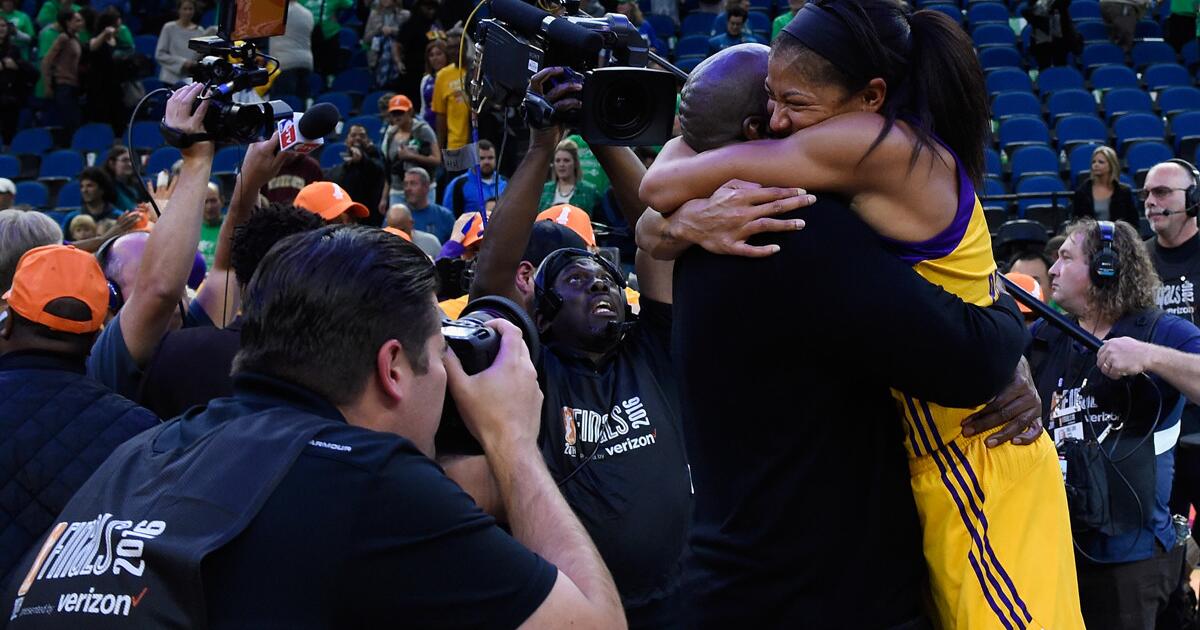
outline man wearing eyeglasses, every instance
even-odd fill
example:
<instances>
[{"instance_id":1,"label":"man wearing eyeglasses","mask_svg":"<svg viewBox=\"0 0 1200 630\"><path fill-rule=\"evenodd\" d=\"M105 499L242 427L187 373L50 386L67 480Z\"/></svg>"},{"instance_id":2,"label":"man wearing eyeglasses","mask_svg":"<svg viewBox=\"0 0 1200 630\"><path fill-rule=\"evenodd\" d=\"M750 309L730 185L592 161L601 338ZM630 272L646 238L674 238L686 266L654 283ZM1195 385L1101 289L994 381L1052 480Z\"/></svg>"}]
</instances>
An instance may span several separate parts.
<instances>
[{"instance_id":1,"label":"man wearing eyeglasses","mask_svg":"<svg viewBox=\"0 0 1200 630\"><path fill-rule=\"evenodd\" d=\"M1155 165L1148 173L1143 189L1138 192L1144 204L1145 214L1155 235L1145 243L1162 284L1156 296L1157 305L1167 312L1196 323L1200 320L1196 315L1195 284L1200 281L1200 240L1196 217L1198 197L1196 176L1192 165L1181 160L1172 160ZM1200 449L1195 441L1200 438L1200 407L1188 403L1181 420L1181 443L1176 455L1176 473L1171 498L1171 512L1186 515L1191 504L1200 507Z\"/></svg>"}]
</instances>

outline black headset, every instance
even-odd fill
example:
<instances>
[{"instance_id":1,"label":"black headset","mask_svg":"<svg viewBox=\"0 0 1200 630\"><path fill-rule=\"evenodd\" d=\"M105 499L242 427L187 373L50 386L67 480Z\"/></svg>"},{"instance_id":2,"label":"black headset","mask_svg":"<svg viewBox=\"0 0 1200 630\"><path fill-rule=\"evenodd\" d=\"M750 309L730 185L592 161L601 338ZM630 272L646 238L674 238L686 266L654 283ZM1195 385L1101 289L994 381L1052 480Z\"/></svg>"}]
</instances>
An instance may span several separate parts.
<instances>
[{"instance_id":1,"label":"black headset","mask_svg":"<svg viewBox=\"0 0 1200 630\"><path fill-rule=\"evenodd\" d=\"M1189 174L1192 181L1190 186L1184 191L1185 195L1185 212L1188 217L1196 217L1200 210L1200 180L1200 173L1194 165L1186 160L1176 158L1165 161L1183 167Z\"/></svg>"},{"instance_id":2,"label":"black headset","mask_svg":"<svg viewBox=\"0 0 1200 630\"><path fill-rule=\"evenodd\" d=\"M1120 270L1120 264L1119 257L1114 247L1115 225L1112 221L1097 221L1100 243L1100 248L1092 257L1090 263L1090 275L1093 283L1097 286L1102 286L1115 282Z\"/></svg>"},{"instance_id":3,"label":"black headset","mask_svg":"<svg viewBox=\"0 0 1200 630\"><path fill-rule=\"evenodd\" d=\"M115 315L120 310L124 303L124 298L118 283L108 276L107 266L113 244L126 234L120 234L104 241L96 251L94 255L101 268L107 282L109 294L109 312Z\"/></svg>"},{"instance_id":4,"label":"black headset","mask_svg":"<svg viewBox=\"0 0 1200 630\"><path fill-rule=\"evenodd\" d=\"M534 277L534 296L536 312L548 321L554 318L563 305L563 299L552 285L559 272L556 268L562 266L566 259L586 258L594 261L607 272L623 292L627 286L623 274L609 261L600 255L578 248L562 248L550 253L539 266ZM555 278L546 278L553 271ZM628 317L630 307L626 304Z\"/></svg>"}]
</instances>

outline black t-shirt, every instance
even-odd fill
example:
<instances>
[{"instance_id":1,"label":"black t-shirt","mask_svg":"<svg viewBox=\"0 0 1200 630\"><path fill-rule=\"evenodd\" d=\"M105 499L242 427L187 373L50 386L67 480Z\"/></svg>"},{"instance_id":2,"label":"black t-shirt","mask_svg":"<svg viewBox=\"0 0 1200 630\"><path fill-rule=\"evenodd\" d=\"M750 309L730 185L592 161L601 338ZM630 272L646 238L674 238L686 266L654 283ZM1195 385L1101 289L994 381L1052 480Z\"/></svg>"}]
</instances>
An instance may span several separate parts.
<instances>
[{"instance_id":1,"label":"black t-shirt","mask_svg":"<svg viewBox=\"0 0 1200 630\"><path fill-rule=\"evenodd\" d=\"M681 564L691 506L691 488L670 349L671 306L643 298L638 323L624 338L616 351L598 365L565 349L549 346L540 359L539 377L545 396L539 442L552 476L559 482L579 469L560 489L589 533L614 578L632 627L663 627L677 620L671 618L679 597Z\"/></svg>"},{"instance_id":2,"label":"black t-shirt","mask_svg":"<svg viewBox=\"0 0 1200 630\"><path fill-rule=\"evenodd\" d=\"M1200 233L1174 249L1160 246L1155 236L1147 240L1146 245L1156 270L1162 283L1156 297L1156 304L1166 312L1178 316L1200 326L1200 319L1196 312L1195 282L1200 281ZM1185 408L1181 430L1183 434L1194 434L1200 432L1200 407L1189 402Z\"/></svg>"},{"instance_id":3,"label":"black t-shirt","mask_svg":"<svg viewBox=\"0 0 1200 630\"><path fill-rule=\"evenodd\" d=\"M203 581L211 627L516 627L531 615L549 594L558 570L503 532L441 469L404 438L347 425L334 408L306 391L272 379L238 377L238 398L216 400L188 431L195 436L203 432L205 423L234 418L260 405L302 406L331 418L330 425L309 444L248 527L230 543L207 558L203 565Z\"/></svg>"},{"instance_id":4,"label":"black t-shirt","mask_svg":"<svg viewBox=\"0 0 1200 630\"><path fill-rule=\"evenodd\" d=\"M146 369L141 383L138 401L161 418L170 419L182 414L193 406L206 404L213 399L233 395L232 379L230 375L233 359L240 347L240 320L236 320L224 329L210 325L186 328L169 332L164 336Z\"/></svg>"},{"instance_id":5,"label":"black t-shirt","mask_svg":"<svg viewBox=\"0 0 1200 630\"><path fill-rule=\"evenodd\" d=\"M997 309L967 308L959 299L924 281L908 266L884 251L877 236L842 203L818 194L817 204L780 218L805 218L807 228L755 240L780 244L781 252L763 259L717 256L694 247L676 262L674 288L676 357L696 500L685 589L695 625L702 628L888 628L920 615L925 572L920 533L903 449L901 424L888 386L956 407L984 401L1010 380L1027 334L1010 298ZM872 567L887 567L886 580L871 579Z\"/></svg>"}]
</instances>

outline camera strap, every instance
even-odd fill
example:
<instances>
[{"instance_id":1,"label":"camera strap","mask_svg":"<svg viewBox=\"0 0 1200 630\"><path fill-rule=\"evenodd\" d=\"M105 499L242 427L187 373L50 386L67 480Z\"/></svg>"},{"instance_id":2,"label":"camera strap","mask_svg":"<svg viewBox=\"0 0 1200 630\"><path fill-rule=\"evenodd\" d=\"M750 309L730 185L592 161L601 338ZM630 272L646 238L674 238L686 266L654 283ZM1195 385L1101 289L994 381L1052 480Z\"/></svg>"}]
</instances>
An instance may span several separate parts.
<instances>
[{"instance_id":1,"label":"camera strap","mask_svg":"<svg viewBox=\"0 0 1200 630\"><path fill-rule=\"evenodd\" d=\"M528 126L538 129L545 129L557 123L554 119L554 108L544 97L531 91L527 91L521 108Z\"/></svg>"},{"instance_id":2,"label":"camera strap","mask_svg":"<svg viewBox=\"0 0 1200 630\"><path fill-rule=\"evenodd\" d=\"M160 121L160 132L165 142L174 147L180 149L185 149L191 147L194 143L208 141L212 139L211 135L207 133L189 134L169 126L164 121Z\"/></svg>"}]
</instances>

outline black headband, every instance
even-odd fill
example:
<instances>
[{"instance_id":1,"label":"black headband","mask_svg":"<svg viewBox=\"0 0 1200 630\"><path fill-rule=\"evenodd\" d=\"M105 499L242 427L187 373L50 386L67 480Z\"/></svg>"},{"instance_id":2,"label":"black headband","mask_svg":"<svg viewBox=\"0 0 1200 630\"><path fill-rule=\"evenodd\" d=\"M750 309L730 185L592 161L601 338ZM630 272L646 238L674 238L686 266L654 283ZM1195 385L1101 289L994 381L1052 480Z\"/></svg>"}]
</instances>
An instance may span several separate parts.
<instances>
[{"instance_id":1,"label":"black headband","mask_svg":"<svg viewBox=\"0 0 1200 630\"><path fill-rule=\"evenodd\" d=\"M871 77L871 69L860 51L856 50L856 41L849 29L840 17L810 1L804 5L782 32L788 35L832 64L852 79L866 80Z\"/></svg>"}]
</instances>

